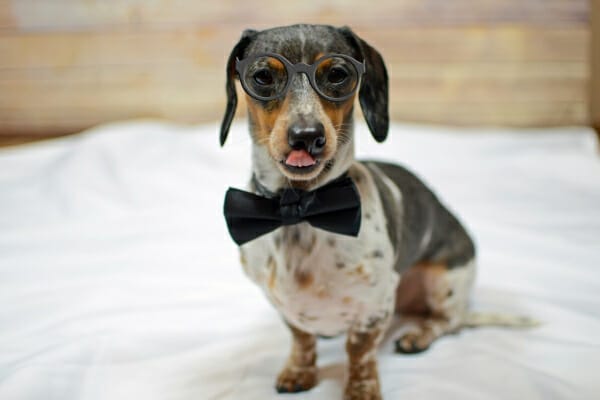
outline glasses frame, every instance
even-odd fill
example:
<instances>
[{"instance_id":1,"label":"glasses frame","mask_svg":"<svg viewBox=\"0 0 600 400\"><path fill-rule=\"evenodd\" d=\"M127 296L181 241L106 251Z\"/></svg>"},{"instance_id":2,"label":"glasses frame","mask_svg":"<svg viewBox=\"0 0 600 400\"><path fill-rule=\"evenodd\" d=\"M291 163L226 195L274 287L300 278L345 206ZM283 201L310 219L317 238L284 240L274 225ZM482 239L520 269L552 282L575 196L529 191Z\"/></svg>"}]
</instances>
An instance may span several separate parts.
<instances>
[{"instance_id":1,"label":"glasses frame","mask_svg":"<svg viewBox=\"0 0 600 400\"><path fill-rule=\"evenodd\" d=\"M299 63L293 64L282 55L275 53L264 53L253 56L241 60L236 57L236 69L241 85L248 95L258 100L265 101L271 101L282 97L286 95L292 82L292 77L299 73L304 73L307 77L312 88L322 97L327 100L334 102L341 102L346 100L353 96L360 86L362 76L366 70L365 63L357 60L347 55L332 53L319 58L313 64ZM287 81L282 91L278 94L266 97L257 95L251 91L245 83L244 74L249 64L261 57L272 57L280 61L286 69L287 75ZM354 89L349 93L341 97L332 97L325 94L319 89L316 83L316 70L320 63L327 59L334 57L339 57L351 63L358 73L358 81Z\"/></svg>"}]
</instances>

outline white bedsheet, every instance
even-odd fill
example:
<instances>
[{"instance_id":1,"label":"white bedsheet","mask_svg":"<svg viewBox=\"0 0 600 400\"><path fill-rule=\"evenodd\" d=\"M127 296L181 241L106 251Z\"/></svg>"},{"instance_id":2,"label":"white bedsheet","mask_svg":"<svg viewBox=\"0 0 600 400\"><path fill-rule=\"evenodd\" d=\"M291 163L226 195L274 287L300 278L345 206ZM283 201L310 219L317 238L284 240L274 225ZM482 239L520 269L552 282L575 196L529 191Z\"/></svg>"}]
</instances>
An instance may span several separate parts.
<instances>
[{"instance_id":1,"label":"white bedsheet","mask_svg":"<svg viewBox=\"0 0 600 400\"><path fill-rule=\"evenodd\" d=\"M131 399L259 399L342 399L345 358L342 338L319 342L320 385L312 391L296 395L276 395L273 381L289 350L289 334L259 290L242 274L236 248L227 234L221 211L225 187L243 185L249 176L249 139L243 124L235 125L223 150L217 146L217 126L184 127L143 121L106 125L77 136L20 147L0 149L0 399ZM388 143L376 145L362 125L357 130L358 154L402 162L428 182L450 208L455 210L477 240L480 267L471 305L477 310L531 315L545 323L542 327L526 331L489 328L470 330L439 340L429 351L413 357L393 354L393 333L381 346L379 358L384 399L600 399L600 160L593 131L583 128L530 131L470 131L393 125Z\"/></svg>"}]
</instances>

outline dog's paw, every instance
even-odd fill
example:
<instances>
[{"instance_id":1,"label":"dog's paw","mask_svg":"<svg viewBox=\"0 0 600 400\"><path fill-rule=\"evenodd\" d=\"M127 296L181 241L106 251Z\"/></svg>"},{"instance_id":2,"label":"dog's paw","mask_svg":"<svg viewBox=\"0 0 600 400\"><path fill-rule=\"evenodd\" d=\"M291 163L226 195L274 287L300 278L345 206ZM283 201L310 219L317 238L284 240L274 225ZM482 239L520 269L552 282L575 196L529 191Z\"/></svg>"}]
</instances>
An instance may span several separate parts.
<instances>
[{"instance_id":1,"label":"dog's paw","mask_svg":"<svg viewBox=\"0 0 600 400\"><path fill-rule=\"evenodd\" d=\"M395 341L396 353L411 354L415 354L420 353L428 349L434 339L429 335L424 332L419 333L407 333Z\"/></svg>"},{"instance_id":2,"label":"dog's paw","mask_svg":"<svg viewBox=\"0 0 600 400\"><path fill-rule=\"evenodd\" d=\"M314 387L317 383L317 367L298 367L286 366L277 378L276 389L278 393L294 393L308 390Z\"/></svg>"},{"instance_id":3,"label":"dog's paw","mask_svg":"<svg viewBox=\"0 0 600 400\"><path fill-rule=\"evenodd\" d=\"M344 400L382 400L382 397L380 391L379 383L377 379L367 379L363 380L353 380L348 383L345 390Z\"/></svg>"}]
</instances>

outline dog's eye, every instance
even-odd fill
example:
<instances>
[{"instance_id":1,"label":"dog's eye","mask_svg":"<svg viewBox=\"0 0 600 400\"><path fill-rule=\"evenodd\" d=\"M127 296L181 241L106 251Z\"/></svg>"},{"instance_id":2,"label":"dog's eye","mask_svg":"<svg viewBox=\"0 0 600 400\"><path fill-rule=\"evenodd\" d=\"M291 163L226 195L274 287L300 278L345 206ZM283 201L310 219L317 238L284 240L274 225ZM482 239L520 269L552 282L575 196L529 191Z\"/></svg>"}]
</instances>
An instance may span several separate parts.
<instances>
[{"instance_id":1,"label":"dog's eye","mask_svg":"<svg viewBox=\"0 0 600 400\"><path fill-rule=\"evenodd\" d=\"M327 75L327 79L330 83L337 84L344 82L348 76L348 73L343 68L339 67L334 67L332 68L331 68Z\"/></svg>"},{"instance_id":2,"label":"dog's eye","mask_svg":"<svg viewBox=\"0 0 600 400\"><path fill-rule=\"evenodd\" d=\"M254 73L253 77L255 82L260 85L267 86L272 85L274 80L273 77L272 72L267 69L262 69Z\"/></svg>"}]
</instances>

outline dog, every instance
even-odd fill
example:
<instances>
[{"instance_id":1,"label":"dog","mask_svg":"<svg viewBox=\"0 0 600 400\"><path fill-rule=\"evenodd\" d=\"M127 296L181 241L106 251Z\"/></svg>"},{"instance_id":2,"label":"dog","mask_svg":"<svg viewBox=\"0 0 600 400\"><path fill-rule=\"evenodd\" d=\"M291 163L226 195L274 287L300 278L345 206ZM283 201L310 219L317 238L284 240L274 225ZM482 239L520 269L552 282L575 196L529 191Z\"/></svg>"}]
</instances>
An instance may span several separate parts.
<instances>
[{"instance_id":1,"label":"dog","mask_svg":"<svg viewBox=\"0 0 600 400\"><path fill-rule=\"evenodd\" d=\"M377 369L376 350L395 313L402 316L402 333L395 343L398 353L415 353L424 351L440 336L457 331L469 323L468 301L475 275L476 253L473 241L462 225L415 175L400 166L376 161L358 161L354 159L353 116L354 104L357 96L369 130L376 141L383 142L388 135L388 76L381 54L347 27L301 24L258 31L246 29L227 60L226 84L227 104L220 132L220 143L224 144L237 106L236 79L240 81L247 101L249 125L252 142L252 176L249 191L260 198L275 198L284 191L310 193L349 177L360 199L360 226L354 234L342 234L319 228L308 222L292 219L267 233L253 233L239 242L241 262L245 272L264 292L290 329L293 338L290 356L275 383L277 392L297 392L310 389L317 384L316 338L347 334L346 349L349 361L345 400L382 399ZM355 217L343 217L344 223Z\"/></svg>"}]
</instances>

